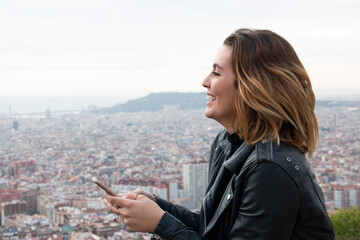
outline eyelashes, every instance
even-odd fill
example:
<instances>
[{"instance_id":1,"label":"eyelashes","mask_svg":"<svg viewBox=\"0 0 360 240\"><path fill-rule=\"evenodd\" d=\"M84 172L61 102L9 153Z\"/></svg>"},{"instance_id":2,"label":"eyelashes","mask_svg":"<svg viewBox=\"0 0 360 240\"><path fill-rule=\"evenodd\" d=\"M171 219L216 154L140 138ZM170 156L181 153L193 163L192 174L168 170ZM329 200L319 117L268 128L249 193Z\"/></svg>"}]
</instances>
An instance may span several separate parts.
<instances>
[{"instance_id":1,"label":"eyelashes","mask_svg":"<svg viewBox=\"0 0 360 240\"><path fill-rule=\"evenodd\" d=\"M211 73L215 76L220 76L220 74L214 71Z\"/></svg>"}]
</instances>

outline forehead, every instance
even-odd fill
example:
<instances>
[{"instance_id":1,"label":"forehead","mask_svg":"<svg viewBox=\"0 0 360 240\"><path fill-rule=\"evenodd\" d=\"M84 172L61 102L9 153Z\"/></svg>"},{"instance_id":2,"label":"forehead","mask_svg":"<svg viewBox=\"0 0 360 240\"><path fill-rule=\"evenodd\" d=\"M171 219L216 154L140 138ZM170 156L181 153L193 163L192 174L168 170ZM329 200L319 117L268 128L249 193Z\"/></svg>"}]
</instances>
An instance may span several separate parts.
<instances>
[{"instance_id":1,"label":"forehead","mask_svg":"<svg viewBox=\"0 0 360 240\"><path fill-rule=\"evenodd\" d=\"M222 45L215 56L214 61L214 65L217 65L221 67L222 68L226 68L231 67L232 55L232 47L224 45Z\"/></svg>"}]
</instances>

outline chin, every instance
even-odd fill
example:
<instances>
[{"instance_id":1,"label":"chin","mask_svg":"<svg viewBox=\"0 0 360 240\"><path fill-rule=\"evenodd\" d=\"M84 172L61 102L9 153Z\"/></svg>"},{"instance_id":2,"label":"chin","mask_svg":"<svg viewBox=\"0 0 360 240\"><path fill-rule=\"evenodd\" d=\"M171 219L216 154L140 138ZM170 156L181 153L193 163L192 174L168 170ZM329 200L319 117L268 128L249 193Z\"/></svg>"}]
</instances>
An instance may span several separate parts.
<instances>
[{"instance_id":1,"label":"chin","mask_svg":"<svg viewBox=\"0 0 360 240\"><path fill-rule=\"evenodd\" d=\"M209 109L207 109L209 108L205 109L204 113L205 117L213 119L216 121L217 121L215 117L213 112Z\"/></svg>"},{"instance_id":2,"label":"chin","mask_svg":"<svg viewBox=\"0 0 360 240\"><path fill-rule=\"evenodd\" d=\"M205 109L204 113L205 117L210 118L214 118L212 116L214 115L211 113L211 109L210 111L207 107L207 109Z\"/></svg>"}]
</instances>

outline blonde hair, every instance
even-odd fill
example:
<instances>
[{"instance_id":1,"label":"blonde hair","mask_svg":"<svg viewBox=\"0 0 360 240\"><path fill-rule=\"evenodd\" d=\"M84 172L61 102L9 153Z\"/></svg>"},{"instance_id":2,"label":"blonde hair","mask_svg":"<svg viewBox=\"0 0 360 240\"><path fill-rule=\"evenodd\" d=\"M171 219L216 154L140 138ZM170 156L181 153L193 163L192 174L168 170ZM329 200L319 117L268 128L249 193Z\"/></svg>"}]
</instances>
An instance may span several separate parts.
<instances>
[{"instance_id":1,"label":"blonde hair","mask_svg":"<svg viewBox=\"0 0 360 240\"><path fill-rule=\"evenodd\" d=\"M291 45L285 39L273 32L266 30L239 29L225 39L224 45L232 47L232 65L236 77L235 84L238 93L234 102L235 114L233 124L239 135L249 144L254 144L263 139L273 140L279 144L281 140L294 146L304 153L313 154L318 141L318 125L314 110L315 106L315 98L309 77Z\"/></svg>"}]
</instances>

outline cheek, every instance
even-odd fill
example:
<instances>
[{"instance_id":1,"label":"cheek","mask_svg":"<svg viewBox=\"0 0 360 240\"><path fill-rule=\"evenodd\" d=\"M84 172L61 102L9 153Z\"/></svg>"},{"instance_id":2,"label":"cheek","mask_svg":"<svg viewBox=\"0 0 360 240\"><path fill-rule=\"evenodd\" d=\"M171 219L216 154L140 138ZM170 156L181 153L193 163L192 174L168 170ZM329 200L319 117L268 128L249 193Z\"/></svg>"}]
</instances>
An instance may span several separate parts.
<instances>
[{"instance_id":1,"label":"cheek","mask_svg":"<svg viewBox=\"0 0 360 240\"><path fill-rule=\"evenodd\" d=\"M226 89L221 82L216 82L214 81L211 87L212 89L213 94L216 96L221 96L226 95Z\"/></svg>"},{"instance_id":2,"label":"cheek","mask_svg":"<svg viewBox=\"0 0 360 240\"><path fill-rule=\"evenodd\" d=\"M222 86L217 89L218 90L216 94L218 97L219 95L219 99L227 104L233 103L235 100L236 94L236 90L234 86L232 85L225 86L227 87Z\"/></svg>"},{"instance_id":3,"label":"cheek","mask_svg":"<svg viewBox=\"0 0 360 240\"><path fill-rule=\"evenodd\" d=\"M228 88L226 95L224 95L224 103L222 104L226 105L226 107L227 111L232 112L234 112L235 111L234 106L235 100L236 102L237 93L235 89L233 88L229 89Z\"/></svg>"}]
</instances>

